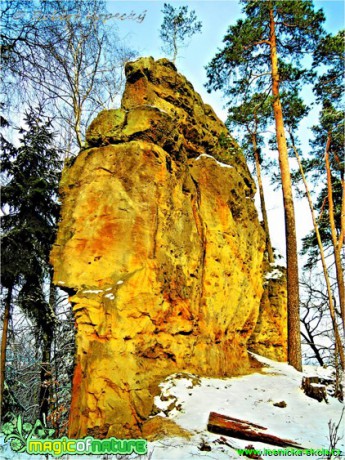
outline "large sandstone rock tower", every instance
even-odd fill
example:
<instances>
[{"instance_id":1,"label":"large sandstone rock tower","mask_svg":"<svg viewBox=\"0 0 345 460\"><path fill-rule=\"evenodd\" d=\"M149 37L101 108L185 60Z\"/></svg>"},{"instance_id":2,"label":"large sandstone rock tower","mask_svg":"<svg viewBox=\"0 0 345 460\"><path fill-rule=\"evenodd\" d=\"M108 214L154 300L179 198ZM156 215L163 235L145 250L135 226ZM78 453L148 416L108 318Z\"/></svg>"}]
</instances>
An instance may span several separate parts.
<instances>
[{"instance_id":1,"label":"large sandstone rock tower","mask_svg":"<svg viewBox=\"0 0 345 460\"><path fill-rule=\"evenodd\" d=\"M282 334L275 328L274 343L270 343L266 296L266 313L262 315L264 236L253 202L255 187L239 148L210 106L205 105L189 83L167 59L143 58L126 66L127 82L120 109L101 112L87 131L87 148L79 154L73 165L65 168L61 183L62 215L57 238L52 254L56 284L69 291L76 322L76 356L69 435L73 437L94 436L141 437L145 431L145 423L149 419L159 382L168 374L184 371L206 376L228 376L247 372L251 366L246 344L251 339L251 347L255 350L256 337L262 337L257 325L259 316L266 329L260 349L283 350L277 354L284 359L284 327L278 307L273 321L280 323Z\"/></svg>"}]
</instances>

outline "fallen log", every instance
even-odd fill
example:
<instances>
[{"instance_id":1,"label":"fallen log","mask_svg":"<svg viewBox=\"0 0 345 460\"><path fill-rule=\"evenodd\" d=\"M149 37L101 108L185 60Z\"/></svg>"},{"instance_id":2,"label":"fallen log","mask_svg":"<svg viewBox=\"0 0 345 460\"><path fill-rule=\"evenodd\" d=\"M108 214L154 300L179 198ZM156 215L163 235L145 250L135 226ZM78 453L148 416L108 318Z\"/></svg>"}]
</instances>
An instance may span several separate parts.
<instances>
[{"instance_id":1,"label":"fallen log","mask_svg":"<svg viewBox=\"0 0 345 460\"><path fill-rule=\"evenodd\" d=\"M302 446L293 441L275 436L265 432L267 428L247 421L234 418L213 412L210 412L207 428L210 432L245 440L264 443L281 447L291 447L300 449L304 449Z\"/></svg>"}]
</instances>

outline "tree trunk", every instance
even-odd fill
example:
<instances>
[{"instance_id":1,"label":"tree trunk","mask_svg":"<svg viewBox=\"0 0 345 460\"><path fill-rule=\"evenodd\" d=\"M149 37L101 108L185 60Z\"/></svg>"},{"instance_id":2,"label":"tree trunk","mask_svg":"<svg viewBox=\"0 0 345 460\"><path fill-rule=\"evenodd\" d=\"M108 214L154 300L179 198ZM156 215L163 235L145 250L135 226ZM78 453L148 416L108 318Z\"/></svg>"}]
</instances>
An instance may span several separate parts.
<instances>
[{"instance_id":1,"label":"tree trunk","mask_svg":"<svg viewBox=\"0 0 345 460\"><path fill-rule=\"evenodd\" d=\"M177 54L177 47L175 41L174 44L174 51L173 58L172 62L175 64L176 64Z\"/></svg>"},{"instance_id":2,"label":"tree trunk","mask_svg":"<svg viewBox=\"0 0 345 460\"><path fill-rule=\"evenodd\" d=\"M4 399L4 389L5 377L6 355L7 345L8 329L11 313L11 306L12 294L13 286L9 286L7 294L5 301L5 310L4 315L2 336L1 345L1 353L0 376L0 424L2 419L3 415L2 411Z\"/></svg>"},{"instance_id":3,"label":"tree trunk","mask_svg":"<svg viewBox=\"0 0 345 460\"><path fill-rule=\"evenodd\" d=\"M313 377L303 377L302 382L302 388L305 394L309 397L315 399L320 402L324 401L328 404L326 385L322 384L320 378L316 376L311 376Z\"/></svg>"},{"instance_id":4,"label":"tree trunk","mask_svg":"<svg viewBox=\"0 0 345 460\"><path fill-rule=\"evenodd\" d=\"M257 146L256 134L252 134L252 142L254 154L258 184L260 198L260 202L263 220L264 228L266 236L266 246L268 257L269 263L273 263L274 259L272 247L271 243L269 227L264 195L263 185L262 181L261 172L260 158Z\"/></svg>"},{"instance_id":5,"label":"tree trunk","mask_svg":"<svg viewBox=\"0 0 345 460\"><path fill-rule=\"evenodd\" d=\"M83 142L81 128L81 109L80 104L78 98L78 90L74 89L75 93L73 96L73 102L74 122L74 129L76 136L77 142L80 149L83 147Z\"/></svg>"},{"instance_id":6,"label":"tree trunk","mask_svg":"<svg viewBox=\"0 0 345 460\"><path fill-rule=\"evenodd\" d=\"M207 428L210 432L229 436L240 439L268 444L283 447L293 447L301 449L304 448L295 442L290 440L277 437L266 432L267 428L247 421L238 419L213 412L210 412Z\"/></svg>"},{"instance_id":7,"label":"tree trunk","mask_svg":"<svg viewBox=\"0 0 345 460\"><path fill-rule=\"evenodd\" d=\"M174 50L172 62L175 64L176 64L177 55L178 51L177 44L177 25L174 24L173 41L172 39L173 45L173 50Z\"/></svg>"},{"instance_id":8,"label":"tree trunk","mask_svg":"<svg viewBox=\"0 0 345 460\"><path fill-rule=\"evenodd\" d=\"M345 357L338 326L336 319L336 314L334 306L331 284L328 272L325 254L314 210L313 204L304 172L302 164L297 150L295 146L293 136L290 134L293 147L296 158L298 163L302 178L305 188L309 206L311 212L313 224L316 235L318 245L320 253L323 270L324 278L326 283L329 306L330 313L332 322L336 345L336 349L339 355L342 369L344 370L345 366Z\"/></svg>"},{"instance_id":9,"label":"tree trunk","mask_svg":"<svg viewBox=\"0 0 345 460\"><path fill-rule=\"evenodd\" d=\"M270 7L270 47L272 79L273 108L275 120L276 134L279 156L279 162L281 175L285 220L286 248L287 270L287 292L288 314L288 362L298 370L302 371L301 344L299 306L299 287L297 245L294 206L290 170L288 158L288 153L279 89L279 75L273 6Z\"/></svg>"},{"instance_id":10,"label":"tree trunk","mask_svg":"<svg viewBox=\"0 0 345 460\"><path fill-rule=\"evenodd\" d=\"M52 346L54 334L54 323L55 319L52 315L51 311L55 313L56 294L54 285L52 281L53 277L53 273L51 273L50 291L49 300L49 311L46 312L44 324L42 326L43 332L42 359L40 377L40 383L41 381L39 396L39 416L40 420L45 421L53 408L51 404L52 374L51 357Z\"/></svg>"},{"instance_id":11,"label":"tree trunk","mask_svg":"<svg viewBox=\"0 0 345 460\"><path fill-rule=\"evenodd\" d=\"M344 279L343 270L341 262L341 250L343 243L343 229L341 230L339 241L337 236L334 215L334 211L333 194L331 173L329 159L329 152L331 141L331 133L328 134L325 152L325 163L327 178L328 201L329 205L329 219L331 231L332 242L334 250L334 255L336 270L337 283L339 295L340 306L343 328L345 333L345 294ZM343 212L344 203L342 203L342 214Z\"/></svg>"},{"instance_id":12,"label":"tree trunk","mask_svg":"<svg viewBox=\"0 0 345 460\"><path fill-rule=\"evenodd\" d=\"M45 422L48 416L50 405L50 390L52 378L51 369L51 353L52 337L49 331L44 331L43 334L42 359L40 376L40 380L39 405L39 419Z\"/></svg>"}]
</instances>

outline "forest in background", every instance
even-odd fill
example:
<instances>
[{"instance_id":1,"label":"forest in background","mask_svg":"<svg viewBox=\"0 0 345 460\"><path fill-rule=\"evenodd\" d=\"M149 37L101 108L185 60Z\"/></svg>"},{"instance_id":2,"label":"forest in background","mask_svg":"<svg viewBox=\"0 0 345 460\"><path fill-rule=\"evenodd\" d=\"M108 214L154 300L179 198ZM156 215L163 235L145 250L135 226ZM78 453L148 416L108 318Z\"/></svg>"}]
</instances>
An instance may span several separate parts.
<instances>
[{"instance_id":1,"label":"forest in background","mask_svg":"<svg viewBox=\"0 0 345 460\"><path fill-rule=\"evenodd\" d=\"M64 161L70 163L84 144L86 127L100 110L117 107L124 83L123 65L137 56L116 33L107 18L107 3L101 0L45 1L2 1L1 15L2 93L1 101L2 195L2 292L1 393L3 422L20 413L29 421L40 419L56 429L59 436L66 432L74 354L74 320L65 294L53 285L49 255L59 217L58 185ZM335 394L341 398L341 376L344 369L344 324L345 318L343 264L343 245L345 226L344 168L344 30L332 36L323 29L324 16L309 0L291 1L242 1L243 18L231 24L222 44L207 67L207 89L223 91L227 104L229 130L240 143L248 161L252 163L259 192L264 227L269 235L262 174L283 189L286 225L289 326L289 362L299 370L302 365L302 349L305 361L333 367L335 374ZM162 24L160 34L165 52L174 62L189 39L197 41L202 25L194 11L185 6L162 5ZM311 108L310 101L304 101L300 93L304 85L312 85L315 102L320 110L318 123L312 127L313 137L310 150L306 153L297 134L299 125ZM314 230L304 239L302 255L297 253L294 202L297 196L306 196L313 218ZM273 265L279 262L267 237L267 260ZM275 153L279 161L273 164L267 151Z\"/></svg>"}]
</instances>

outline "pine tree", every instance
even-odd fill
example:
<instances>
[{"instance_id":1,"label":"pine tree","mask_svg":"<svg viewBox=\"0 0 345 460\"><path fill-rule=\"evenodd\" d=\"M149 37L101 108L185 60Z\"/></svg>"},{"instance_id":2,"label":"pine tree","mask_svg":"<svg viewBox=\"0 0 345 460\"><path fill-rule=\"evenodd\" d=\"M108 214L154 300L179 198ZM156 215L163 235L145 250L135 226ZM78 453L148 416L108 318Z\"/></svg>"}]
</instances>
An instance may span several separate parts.
<instances>
[{"instance_id":1,"label":"pine tree","mask_svg":"<svg viewBox=\"0 0 345 460\"><path fill-rule=\"evenodd\" d=\"M345 89L343 84L344 78L344 47L343 43L345 34L344 29L335 35L326 35L320 42L314 53L314 59L313 64L316 69L321 66L321 72L314 85L314 92L321 107L318 125L312 128L314 136L311 142L312 152L311 159L304 160L304 168L316 184L326 184L320 191L315 208L319 214L318 223L321 241L326 249L331 249L335 264L340 312L344 329L345 325L345 297L344 278L342 262L342 248L344 243L345 229L345 194L344 171L344 128L345 124L343 111ZM317 235L313 231L303 240L303 252L309 255L308 265L314 264L319 254L317 247Z\"/></svg>"},{"instance_id":2,"label":"pine tree","mask_svg":"<svg viewBox=\"0 0 345 460\"><path fill-rule=\"evenodd\" d=\"M314 91L322 105L319 124L313 128L314 138L312 144L316 157L323 160L321 163L326 171L328 214L328 220L336 270L337 282L341 314L343 326L345 333L345 297L344 274L341 258L341 253L345 236L345 197L344 158L344 129L345 125L343 109L344 105L344 78L345 74L344 63L344 43L345 31L343 30L334 36L328 35L321 41L314 54L314 66L323 65L328 69L318 79L314 87ZM335 184L339 185L341 195L338 199L339 203L338 212L336 208ZM337 225L337 211L340 218Z\"/></svg>"},{"instance_id":3,"label":"pine tree","mask_svg":"<svg viewBox=\"0 0 345 460\"><path fill-rule=\"evenodd\" d=\"M326 66L327 70L320 76L314 86L314 91L320 103L326 99L334 105L337 106L344 102L343 100L344 92L344 48L345 30L341 30L335 36L328 34L322 39L315 50L313 64L315 68L321 65Z\"/></svg>"},{"instance_id":4,"label":"pine tree","mask_svg":"<svg viewBox=\"0 0 345 460\"><path fill-rule=\"evenodd\" d=\"M342 369L345 369L345 358L337 321L335 306L329 273L327 265L325 249L322 239L318 221L308 183L299 151L298 146L298 141L296 138L295 132L301 119L310 111L299 96L297 90L295 90L284 95L284 99L288 101L285 112L285 123L290 141L290 146L297 160L299 167L299 174L303 182L307 199L311 213L318 251L318 255L320 256L327 293L329 313L331 317L335 343L336 359L339 358Z\"/></svg>"},{"instance_id":5,"label":"pine tree","mask_svg":"<svg viewBox=\"0 0 345 460\"><path fill-rule=\"evenodd\" d=\"M272 107L274 116L284 205L286 244L288 305L288 362L301 371L301 357L299 311L298 266L295 217L291 178L281 98L281 83L288 74L288 67L293 63L299 66L301 58L314 50L323 32L322 25L324 18L322 11L314 11L311 0L296 0L292 2L267 0L243 0L245 19L240 19L234 26L230 26L224 40L224 48L220 50L207 67L208 89L213 90L221 89L228 95L239 97L255 86L257 92L272 92Z\"/></svg>"},{"instance_id":6,"label":"pine tree","mask_svg":"<svg viewBox=\"0 0 345 460\"><path fill-rule=\"evenodd\" d=\"M2 285L7 291L5 310L5 318L9 319L13 292L15 286L19 293L17 300L22 308L38 325L42 336L43 362L41 377L42 383L49 380L49 350L52 342L55 317L53 307L47 298L45 287L52 275L49 260L50 249L55 237L56 224L59 214L59 206L57 202L57 192L61 168L60 153L54 146L54 136L51 130L51 121L45 121L40 109L28 111L25 118L26 127L20 129L20 146L16 147L1 136L3 155L2 180L4 184L2 188L2 202L3 212L1 241L2 245ZM1 399L3 396L7 331L5 321L2 338L1 375ZM42 386L39 400L41 417L47 413L49 385Z\"/></svg>"},{"instance_id":7,"label":"pine tree","mask_svg":"<svg viewBox=\"0 0 345 460\"><path fill-rule=\"evenodd\" d=\"M165 4L162 12L164 16L160 31L160 37L165 45L162 49L172 56L172 60L175 64L179 48L182 47L187 38L191 37L195 34L201 32L202 24L198 19L194 10L189 11L188 6L180 6L178 9L169 4Z\"/></svg>"}]
</instances>

